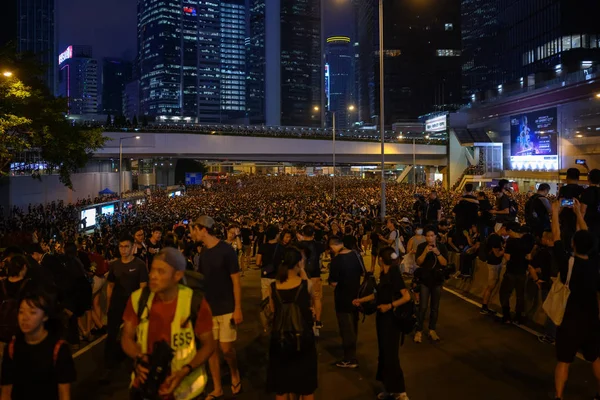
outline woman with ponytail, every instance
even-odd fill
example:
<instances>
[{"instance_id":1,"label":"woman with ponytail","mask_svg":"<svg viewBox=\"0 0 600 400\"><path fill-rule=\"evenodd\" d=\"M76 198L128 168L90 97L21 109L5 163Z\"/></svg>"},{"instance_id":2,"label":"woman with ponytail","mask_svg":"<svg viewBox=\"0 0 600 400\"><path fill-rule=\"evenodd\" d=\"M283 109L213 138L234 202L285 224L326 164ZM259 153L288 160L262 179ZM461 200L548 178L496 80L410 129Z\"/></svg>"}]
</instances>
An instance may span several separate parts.
<instances>
[{"instance_id":1,"label":"woman with ponytail","mask_svg":"<svg viewBox=\"0 0 600 400\"><path fill-rule=\"evenodd\" d=\"M317 388L317 355L314 335L312 330L313 320L311 305L310 282L304 270L305 258L301 250L294 247L285 248L281 262L278 267L276 281L270 285L270 304L274 312L274 324L270 343L269 360L267 379L267 391L276 394L276 400L290 400L294 398L305 400L314 400L314 393ZM300 316L299 328L289 319L296 310ZM291 347L288 340L290 333L295 333ZM291 332L292 325L295 332Z\"/></svg>"},{"instance_id":2,"label":"woman with ponytail","mask_svg":"<svg viewBox=\"0 0 600 400\"><path fill-rule=\"evenodd\" d=\"M376 397L380 399L408 400L403 372L400 365L399 354L401 327L393 313L393 309L409 302L411 298L403 279L399 267L400 258L393 247L384 247L378 253L378 264L381 269L380 280L376 290L376 297L374 294L366 297L354 300L352 304L356 306L369 301L376 300L378 312L376 318L376 325L379 351L377 375L376 379L382 383L385 390Z\"/></svg>"}]
</instances>

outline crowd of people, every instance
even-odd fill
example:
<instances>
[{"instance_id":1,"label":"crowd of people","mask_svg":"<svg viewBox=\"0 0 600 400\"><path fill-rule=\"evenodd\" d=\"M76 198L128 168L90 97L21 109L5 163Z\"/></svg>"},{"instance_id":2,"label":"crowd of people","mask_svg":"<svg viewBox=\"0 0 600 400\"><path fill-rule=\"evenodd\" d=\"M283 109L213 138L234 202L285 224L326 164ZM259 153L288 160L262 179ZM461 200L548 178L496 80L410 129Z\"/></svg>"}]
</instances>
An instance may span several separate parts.
<instances>
[{"instance_id":1,"label":"crowd of people","mask_svg":"<svg viewBox=\"0 0 600 400\"><path fill-rule=\"evenodd\" d=\"M437 323L443 284L449 277L471 279L477 258L488 264L488 287L483 297L481 314L493 314L488 300L495 287L500 283L501 322L522 324L525 279L534 279L545 298L551 291L553 277L570 281L571 295L560 327L548 322L542 341L557 344L556 399L562 399L569 366L580 349L600 376L600 323L595 295L599 288L596 243L600 228L600 171L591 170L587 189L580 186L574 169L568 172L568 184L562 187L556 198L549 196L549 185L541 184L537 193L516 193L504 179L495 187L475 192L472 183L459 192L397 184L387 186L387 217L381 223L377 182L354 178L337 178L335 199L330 177L242 177L239 181L187 188L183 196L171 198L160 192L148 196L145 202L99 217L94 232L81 232L76 208L58 203L34 207L3 223L5 235L19 235L24 241L3 251L4 297L0 310L0 340L8 343L9 352L4 353L1 384L15 398L63 398L75 376L70 352L106 333L104 371L100 381L110 381L126 356L135 361L132 398L143 399L151 389L168 398L195 399L207 386L206 364L211 371L212 385L206 399L219 399L228 391L235 395L243 389L236 358L237 326L243 323L241 279L251 266L261 269L261 322L270 339L267 390L281 400L295 394L311 400L318 385L316 335L323 326L320 318L323 312L321 271L328 270L328 284L334 288L335 308L344 356L336 365L341 368L357 368L358 313L375 313L379 352L377 378L384 387L378 398L409 399L398 353L405 334L414 332L413 341L421 344L424 335L439 342ZM22 367L37 360L32 346L43 342L49 350L44 361L36 363L42 376L52 376L38 385L25 384L19 377ZM221 355L231 372L231 388L225 389L221 381ZM156 366L163 361L166 373L157 383ZM509 300L514 291L518 301L512 314ZM47 374L54 367L58 374Z\"/></svg>"}]
</instances>

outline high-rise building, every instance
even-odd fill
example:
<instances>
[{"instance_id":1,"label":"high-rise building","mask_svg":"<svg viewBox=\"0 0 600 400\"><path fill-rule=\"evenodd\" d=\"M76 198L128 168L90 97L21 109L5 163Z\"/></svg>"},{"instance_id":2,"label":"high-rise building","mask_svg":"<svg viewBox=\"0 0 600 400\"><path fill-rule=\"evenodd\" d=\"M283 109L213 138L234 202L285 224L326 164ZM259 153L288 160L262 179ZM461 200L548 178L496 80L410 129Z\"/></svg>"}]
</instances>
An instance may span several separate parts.
<instances>
[{"instance_id":1,"label":"high-rise building","mask_svg":"<svg viewBox=\"0 0 600 400\"><path fill-rule=\"evenodd\" d=\"M17 20L18 28L18 33L17 50L19 53L30 52L37 54L41 62L47 69L45 76L41 78L46 81L51 94L55 94L57 77L57 52L56 45L57 41L55 25L55 4L54 0L18 0Z\"/></svg>"},{"instance_id":2,"label":"high-rise building","mask_svg":"<svg viewBox=\"0 0 600 400\"><path fill-rule=\"evenodd\" d=\"M122 115L123 94L126 84L130 82L132 77L133 66L131 62L115 58L103 58L102 63L101 92L101 113L115 116Z\"/></svg>"},{"instance_id":3,"label":"high-rise building","mask_svg":"<svg viewBox=\"0 0 600 400\"><path fill-rule=\"evenodd\" d=\"M350 116L354 115L355 111L352 97L354 81L354 60L353 47L349 37L341 36L333 36L326 39L325 91L326 95L326 101L328 108L327 125L331 127L332 121L332 113L335 112L336 116L336 128L345 129L349 127L351 123ZM352 111L348 109L352 106Z\"/></svg>"},{"instance_id":4,"label":"high-rise building","mask_svg":"<svg viewBox=\"0 0 600 400\"><path fill-rule=\"evenodd\" d=\"M499 27L498 16L498 0L462 0L461 12L462 16L461 26L462 30L462 56L463 62L462 71L463 97L470 100L472 95L496 86L500 83L501 73L499 65L500 61L500 48L497 44Z\"/></svg>"},{"instance_id":5,"label":"high-rise building","mask_svg":"<svg viewBox=\"0 0 600 400\"><path fill-rule=\"evenodd\" d=\"M499 24L501 28L498 43L502 54L501 65L504 74L502 82L513 82L518 86L532 86L540 82L555 78L564 73L573 72L588 68L600 61L600 25L598 19L600 4L597 0L581 0L576 2L565 0L541 1L517 0L499 0ZM498 90L507 89L499 86Z\"/></svg>"},{"instance_id":6,"label":"high-rise building","mask_svg":"<svg viewBox=\"0 0 600 400\"><path fill-rule=\"evenodd\" d=\"M132 122L135 116L139 122L140 117L140 113L139 109L140 105L139 90L139 81L135 80L126 84L123 91L122 96L122 115L128 120Z\"/></svg>"},{"instance_id":7,"label":"high-rise building","mask_svg":"<svg viewBox=\"0 0 600 400\"><path fill-rule=\"evenodd\" d=\"M180 120L203 123L224 123L245 113L245 93L239 94L244 91L245 55L244 47L245 29L245 4L239 1L231 0L219 2L212 0L190 0L157 2L153 0L138 0L138 63L140 83L140 114L164 120Z\"/></svg>"},{"instance_id":8,"label":"high-rise building","mask_svg":"<svg viewBox=\"0 0 600 400\"><path fill-rule=\"evenodd\" d=\"M18 18L18 14L17 10L18 0L10 0L4 3L2 13L0 13L0 48L8 44L13 42L16 47L17 41L18 26L17 24Z\"/></svg>"},{"instance_id":9,"label":"high-rise building","mask_svg":"<svg viewBox=\"0 0 600 400\"><path fill-rule=\"evenodd\" d=\"M68 103L68 113L71 115L83 115L96 114L98 110L98 61L92 58L92 50L91 46L69 46L66 50L59 55L59 72L58 95L67 99Z\"/></svg>"},{"instance_id":10,"label":"high-rise building","mask_svg":"<svg viewBox=\"0 0 600 400\"><path fill-rule=\"evenodd\" d=\"M384 0L384 26L383 30L384 44L385 123L389 125L395 122L408 119L414 119L421 115L434 111L455 109L461 104L461 25L460 0L442 0L434 2L410 0L404 1ZM356 0L357 28L359 47L358 84L359 115L362 121L372 123L378 121L379 107L379 52L378 3L370 0Z\"/></svg>"},{"instance_id":11,"label":"high-rise building","mask_svg":"<svg viewBox=\"0 0 600 400\"><path fill-rule=\"evenodd\" d=\"M321 5L319 0L310 0L299 2L283 2L279 0L252 0L250 21L251 31L249 51L249 61L250 65L248 85L249 117L251 122L269 125L302 126L320 126L321 120L323 89L322 85L323 73L321 45Z\"/></svg>"}]
</instances>

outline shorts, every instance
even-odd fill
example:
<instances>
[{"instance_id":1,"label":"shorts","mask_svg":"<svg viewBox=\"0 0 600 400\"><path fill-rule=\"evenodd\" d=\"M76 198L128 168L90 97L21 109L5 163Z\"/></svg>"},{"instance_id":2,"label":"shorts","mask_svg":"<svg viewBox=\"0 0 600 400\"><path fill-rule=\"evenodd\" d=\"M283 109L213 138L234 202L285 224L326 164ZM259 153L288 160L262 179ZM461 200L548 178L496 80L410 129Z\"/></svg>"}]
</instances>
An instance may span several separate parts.
<instances>
[{"instance_id":1,"label":"shorts","mask_svg":"<svg viewBox=\"0 0 600 400\"><path fill-rule=\"evenodd\" d=\"M557 328L556 341L556 351L557 361L567 363L572 363L578 351L581 352L586 361L591 362L595 361L598 357L600 350L600 340L599 342L600 330L598 321L580 321L583 323L576 323L572 320L566 320L566 317L562 325Z\"/></svg>"},{"instance_id":2,"label":"shorts","mask_svg":"<svg viewBox=\"0 0 600 400\"><path fill-rule=\"evenodd\" d=\"M495 265L487 264L488 270L488 287L492 287L496 286L500 278L500 276L502 269L503 264Z\"/></svg>"},{"instance_id":3,"label":"shorts","mask_svg":"<svg viewBox=\"0 0 600 400\"><path fill-rule=\"evenodd\" d=\"M214 339L221 342L225 343L234 342L237 340L237 330L235 326L232 326L231 321L233 317L233 313L230 313L214 317L213 318L213 331Z\"/></svg>"},{"instance_id":4,"label":"shorts","mask_svg":"<svg viewBox=\"0 0 600 400\"><path fill-rule=\"evenodd\" d=\"M322 300L323 295L321 278L320 277L318 278L311 278L312 283L312 287L313 299L316 300Z\"/></svg>"},{"instance_id":5,"label":"shorts","mask_svg":"<svg viewBox=\"0 0 600 400\"><path fill-rule=\"evenodd\" d=\"M106 278L102 277L94 276L93 279L93 284L92 291L94 296L103 289L104 286L106 282Z\"/></svg>"},{"instance_id":6,"label":"shorts","mask_svg":"<svg viewBox=\"0 0 600 400\"><path fill-rule=\"evenodd\" d=\"M261 278L261 288L262 298L263 300L268 297L269 297L271 283L275 282L275 279L265 278Z\"/></svg>"}]
</instances>

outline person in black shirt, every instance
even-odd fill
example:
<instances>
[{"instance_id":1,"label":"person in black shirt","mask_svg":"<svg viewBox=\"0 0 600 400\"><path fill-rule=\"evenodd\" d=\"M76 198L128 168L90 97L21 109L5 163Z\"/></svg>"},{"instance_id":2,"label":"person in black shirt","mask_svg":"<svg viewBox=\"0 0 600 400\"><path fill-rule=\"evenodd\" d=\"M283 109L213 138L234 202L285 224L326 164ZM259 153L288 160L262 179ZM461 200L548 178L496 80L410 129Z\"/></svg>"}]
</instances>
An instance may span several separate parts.
<instances>
[{"instance_id":1,"label":"person in black shirt","mask_svg":"<svg viewBox=\"0 0 600 400\"><path fill-rule=\"evenodd\" d=\"M305 225L300 232L301 239L298 243L298 247L303 250L304 250L307 258L305 269L312 282L312 288L314 305L315 319L315 326L318 330L322 328L321 318L322 310L322 283L320 273L320 260L321 254L325 251L323 244L319 243L314 240L314 228L310 225Z\"/></svg>"},{"instance_id":2,"label":"person in black shirt","mask_svg":"<svg viewBox=\"0 0 600 400\"><path fill-rule=\"evenodd\" d=\"M550 218L551 206L549 201L546 196L547 196L550 190L550 186L543 182L539 187L537 193L533 194L526 204L525 215L526 223L532 230L537 239L541 238L543 232L550 229ZM529 211L527 208L529 203Z\"/></svg>"},{"instance_id":3,"label":"person in black shirt","mask_svg":"<svg viewBox=\"0 0 600 400\"><path fill-rule=\"evenodd\" d=\"M329 283L334 289L334 301L336 314L344 351L344 359L336 364L340 368L356 368L358 364L356 356L357 337L358 329L358 310L351 304L359 291L361 276L366 272L363 264L362 257L358 252L347 249L341 240L336 237L332 237L329 241L329 246L331 250L335 255L331 262L330 267Z\"/></svg>"},{"instance_id":4,"label":"person in black shirt","mask_svg":"<svg viewBox=\"0 0 600 400\"><path fill-rule=\"evenodd\" d=\"M495 219L497 223L505 222L511 220L510 211L510 199L503 188L499 186L493 187L493 192L496 197L495 208L489 211L493 215L495 215ZM514 218L511 219L514 220Z\"/></svg>"},{"instance_id":5,"label":"person in black shirt","mask_svg":"<svg viewBox=\"0 0 600 400\"><path fill-rule=\"evenodd\" d=\"M152 230L152 236L148 239L146 243L147 253L147 268L150 270L154 256L159 252L162 247L161 243L162 235L162 228L159 226L155 226Z\"/></svg>"},{"instance_id":6,"label":"person in black shirt","mask_svg":"<svg viewBox=\"0 0 600 400\"><path fill-rule=\"evenodd\" d=\"M276 252L282 254L279 250L281 246L278 241L279 229L276 225L270 225L265 232L266 243L261 244L259 247L256 259L256 264L258 268L261 268L261 284L262 300L269 296L269 292L271 284L276 279L278 264L275 263Z\"/></svg>"},{"instance_id":7,"label":"person in black shirt","mask_svg":"<svg viewBox=\"0 0 600 400\"><path fill-rule=\"evenodd\" d=\"M465 193L453 210L456 218L456 224L458 232L462 232L466 230L470 230L472 226L477 224L478 221L479 203L478 199L473 194L473 183L469 183L465 185Z\"/></svg>"},{"instance_id":8,"label":"person in black shirt","mask_svg":"<svg viewBox=\"0 0 600 400\"><path fill-rule=\"evenodd\" d=\"M477 198L479 202L479 231L481 235L482 240L485 240L488 236L490 232L492 225L492 215L490 212L492 208L491 204L485 192L482 191L478 193Z\"/></svg>"},{"instance_id":9,"label":"person in black shirt","mask_svg":"<svg viewBox=\"0 0 600 400\"><path fill-rule=\"evenodd\" d=\"M556 260L554 256L554 237L551 231L546 231L542 234L541 241L541 245L529 264L528 270L532 279L540 289L542 299L542 303L546 300L552 285L552 278L556 278L558 271ZM548 316L547 316L544 331L544 335L538 336L538 340L543 343L550 344L554 344L556 333L556 326Z\"/></svg>"},{"instance_id":10,"label":"person in black shirt","mask_svg":"<svg viewBox=\"0 0 600 400\"><path fill-rule=\"evenodd\" d=\"M566 176L567 180L567 184L561 187L559 190L558 198L565 199L579 199L582 194L584 189L579 185L580 171L576 168L568 168ZM570 249L572 236L576 230L576 217L572 208L563 208L560 213L561 238L566 247Z\"/></svg>"},{"instance_id":11,"label":"person in black shirt","mask_svg":"<svg viewBox=\"0 0 600 400\"><path fill-rule=\"evenodd\" d=\"M581 210L589 230L599 238L600 238L600 170L594 169L588 172L588 180L589 186L583 192L580 198L581 206Z\"/></svg>"},{"instance_id":12,"label":"person in black shirt","mask_svg":"<svg viewBox=\"0 0 600 400\"><path fill-rule=\"evenodd\" d=\"M505 249L504 258L507 262L506 269L500 288L499 292L503 315L502 319L503 323L513 323L510 311L510 307L509 300L514 290L516 293L515 324L522 324L522 314L524 310L524 303L526 276L528 265L527 257L532 251L535 244L535 240L531 234L525 233L524 229L517 222L509 224L508 229L509 238L507 241Z\"/></svg>"},{"instance_id":13,"label":"person in black shirt","mask_svg":"<svg viewBox=\"0 0 600 400\"><path fill-rule=\"evenodd\" d=\"M428 224L437 225L441 219L441 215L442 209L440 201L437 197L437 191L432 191L429 196L427 204L426 213L426 220Z\"/></svg>"},{"instance_id":14,"label":"person in black shirt","mask_svg":"<svg viewBox=\"0 0 600 400\"><path fill-rule=\"evenodd\" d=\"M364 298L356 299L351 303L357 307L366 302L376 300L378 312L376 318L376 325L379 355L376 379L383 384L385 391L377 396L378 399L391 398L402 400L408 400L404 377L399 358L399 349L401 330L396 318L393 314L393 310L411 301L411 297L400 272L399 265L399 257L393 247L383 247L379 253L378 263L381 269L380 281L376 288L377 296L373 294Z\"/></svg>"},{"instance_id":15,"label":"person in black shirt","mask_svg":"<svg viewBox=\"0 0 600 400\"><path fill-rule=\"evenodd\" d=\"M503 236L507 236L506 228L504 225L500 225L497 231L488 236L485 247L485 254L488 271L488 276L487 285L482 296L482 303L481 314L495 313L488 308L488 303L492 293L499 281L503 264L504 248L504 241Z\"/></svg>"},{"instance_id":16,"label":"person in black shirt","mask_svg":"<svg viewBox=\"0 0 600 400\"><path fill-rule=\"evenodd\" d=\"M19 332L5 349L2 360L1 393L2 399L25 400L37 399L60 400L67 400L71 398L71 385L76 379L76 372L75 367L68 344L60 339L60 334L59 330L60 322L56 313L56 305L52 297L42 292L33 291L27 293L20 302L18 320Z\"/></svg>"},{"instance_id":17,"label":"person in black shirt","mask_svg":"<svg viewBox=\"0 0 600 400\"><path fill-rule=\"evenodd\" d=\"M600 327L599 310L597 298L600 287L598 271L597 245L595 236L587 230L587 226L580 208L580 203L575 199L572 211L576 217L576 224L579 229L572 237L573 256L569 256L561 237L559 222L560 200L553 203L553 214L552 229L554 238L558 239L554 245L554 254L559 266L561 282L565 283L571 269L571 274L569 282L570 294L567 301L562 323L557 329L556 344L557 365L555 369L556 400L562 400L570 366L579 350L586 360L592 363L592 368L600 388ZM600 398L598 393L594 399Z\"/></svg>"},{"instance_id":18,"label":"person in black shirt","mask_svg":"<svg viewBox=\"0 0 600 400\"><path fill-rule=\"evenodd\" d=\"M429 226L424 228L424 232L426 241L418 246L416 254L416 262L419 267L415 272L415 277L421 286L420 295L420 303L417 329L414 339L415 343L421 343L425 319L428 307L431 308L429 320L429 335L432 340L439 341L440 339L436 332L436 328L442 289L442 285L445 279L445 270L448 264L448 252L445 245L437 243L435 227Z\"/></svg>"}]
</instances>

